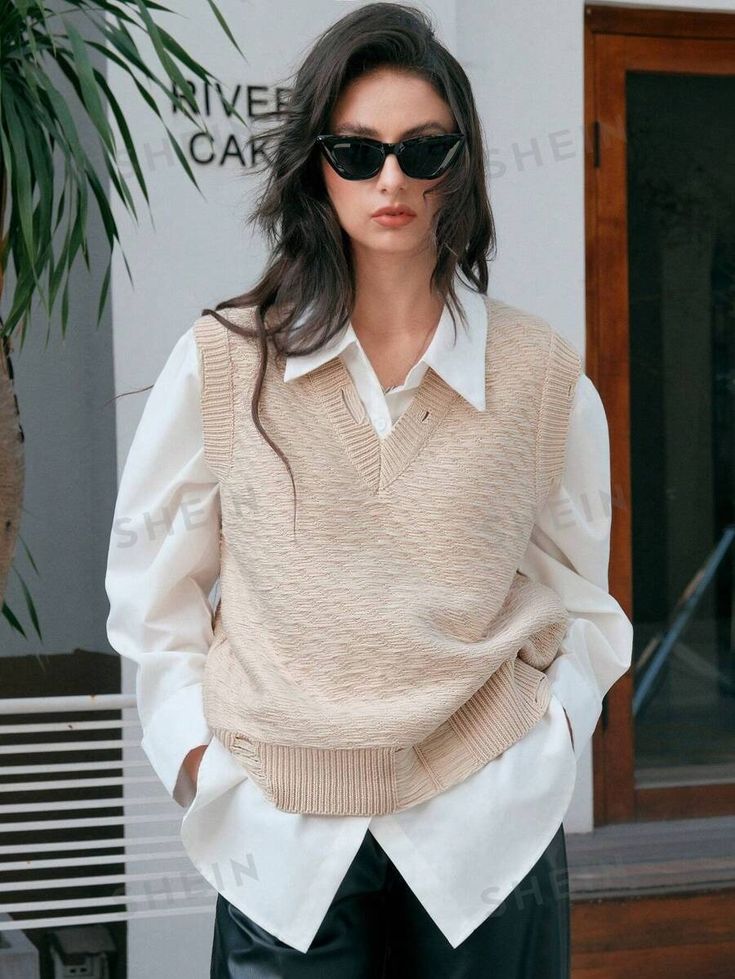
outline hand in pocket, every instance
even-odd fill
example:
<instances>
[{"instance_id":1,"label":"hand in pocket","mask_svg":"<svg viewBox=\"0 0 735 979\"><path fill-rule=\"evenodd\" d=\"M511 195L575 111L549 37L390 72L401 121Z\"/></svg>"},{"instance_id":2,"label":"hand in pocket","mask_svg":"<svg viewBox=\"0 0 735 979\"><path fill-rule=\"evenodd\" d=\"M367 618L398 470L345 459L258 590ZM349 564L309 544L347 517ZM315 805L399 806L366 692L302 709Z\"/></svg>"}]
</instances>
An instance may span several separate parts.
<instances>
[{"instance_id":1,"label":"hand in pocket","mask_svg":"<svg viewBox=\"0 0 735 979\"><path fill-rule=\"evenodd\" d=\"M191 749L186 756L183 763L185 769L191 781L195 791L197 787L198 772L202 757L208 745L204 744Z\"/></svg>"}]
</instances>

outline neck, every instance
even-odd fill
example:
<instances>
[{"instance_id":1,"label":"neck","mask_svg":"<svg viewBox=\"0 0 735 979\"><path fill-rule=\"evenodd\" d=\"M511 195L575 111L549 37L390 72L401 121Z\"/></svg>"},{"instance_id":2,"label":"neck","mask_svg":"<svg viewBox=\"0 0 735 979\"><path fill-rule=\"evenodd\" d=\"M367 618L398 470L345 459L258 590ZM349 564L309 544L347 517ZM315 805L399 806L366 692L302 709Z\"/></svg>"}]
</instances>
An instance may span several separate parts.
<instances>
[{"instance_id":1,"label":"neck","mask_svg":"<svg viewBox=\"0 0 735 979\"><path fill-rule=\"evenodd\" d=\"M359 338L383 344L402 341L415 344L439 318L444 304L443 298L436 290L430 291L429 283L435 255L427 249L422 253L403 256L392 254L375 255L373 251L355 261L355 301L352 312L352 325Z\"/></svg>"}]
</instances>

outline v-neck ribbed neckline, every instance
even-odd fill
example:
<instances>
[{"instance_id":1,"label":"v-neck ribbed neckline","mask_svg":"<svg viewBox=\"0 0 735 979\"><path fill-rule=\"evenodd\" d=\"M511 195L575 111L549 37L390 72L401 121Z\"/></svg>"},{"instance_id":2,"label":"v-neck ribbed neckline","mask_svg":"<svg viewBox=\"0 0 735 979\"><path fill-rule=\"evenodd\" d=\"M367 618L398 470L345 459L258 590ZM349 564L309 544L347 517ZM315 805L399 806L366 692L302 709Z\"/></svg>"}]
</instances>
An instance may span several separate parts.
<instances>
[{"instance_id":1,"label":"v-neck ribbed neckline","mask_svg":"<svg viewBox=\"0 0 735 979\"><path fill-rule=\"evenodd\" d=\"M335 426L355 469L363 478L373 493L382 491L407 468L439 424L453 402L460 398L459 393L444 381L432 368L428 367L409 405L393 425L389 434L382 439L376 432L364 407L352 378L341 357L336 357L305 375L322 401Z\"/></svg>"}]
</instances>

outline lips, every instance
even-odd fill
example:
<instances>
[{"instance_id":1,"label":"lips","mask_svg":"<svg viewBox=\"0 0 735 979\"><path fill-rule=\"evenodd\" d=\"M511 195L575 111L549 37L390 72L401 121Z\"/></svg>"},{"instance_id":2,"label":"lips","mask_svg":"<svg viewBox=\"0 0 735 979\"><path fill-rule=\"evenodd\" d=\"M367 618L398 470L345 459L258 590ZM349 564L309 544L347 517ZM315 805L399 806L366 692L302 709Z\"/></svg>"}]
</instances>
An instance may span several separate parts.
<instances>
[{"instance_id":1,"label":"lips","mask_svg":"<svg viewBox=\"0 0 735 979\"><path fill-rule=\"evenodd\" d=\"M372 217L375 217L383 215L390 215L395 216L400 215L415 216L415 212L407 206L388 206L380 209L373 213Z\"/></svg>"}]
</instances>

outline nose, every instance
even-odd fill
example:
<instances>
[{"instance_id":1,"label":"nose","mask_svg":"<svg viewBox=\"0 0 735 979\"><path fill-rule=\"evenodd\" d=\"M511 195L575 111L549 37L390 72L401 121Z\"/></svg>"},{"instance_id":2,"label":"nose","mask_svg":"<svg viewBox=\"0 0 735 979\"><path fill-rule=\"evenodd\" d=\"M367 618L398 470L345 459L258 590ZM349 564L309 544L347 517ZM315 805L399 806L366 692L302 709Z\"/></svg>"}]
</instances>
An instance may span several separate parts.
<instances>
[{"instance_id":1,"label":"nose","mask_svg":"<svg viewBox=\"0 0 735 979\"><path fill-rule=\"evenodd\" d=\"M392 186L398 184L405 184L407 178L401 168L397 158L394 153L388 153L386 157L381 170L377 176L379 181Z\"/></svg>"}]
</instances>

